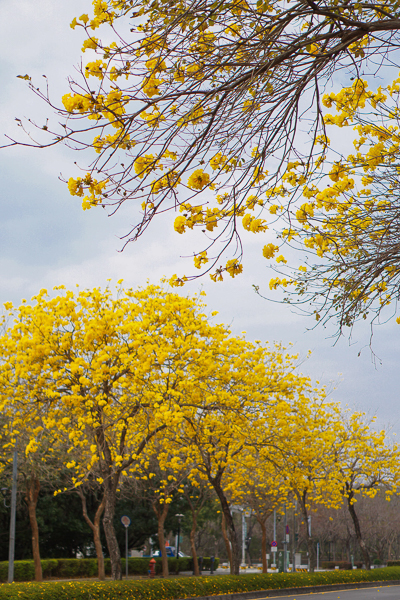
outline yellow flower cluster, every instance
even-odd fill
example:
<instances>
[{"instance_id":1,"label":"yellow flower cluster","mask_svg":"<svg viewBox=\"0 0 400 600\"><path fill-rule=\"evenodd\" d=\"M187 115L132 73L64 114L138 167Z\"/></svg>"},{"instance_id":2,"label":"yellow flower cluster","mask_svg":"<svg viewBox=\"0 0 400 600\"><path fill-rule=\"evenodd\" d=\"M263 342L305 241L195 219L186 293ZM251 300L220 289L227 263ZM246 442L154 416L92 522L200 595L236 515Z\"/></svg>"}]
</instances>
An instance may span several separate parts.
<instances>
[{"instance_id":1,"label":"yellow flower cluster","mask_svg":"<svg viewBox=\"0 0 400 600\"><path fill-rule=\"evenodd\" d=\"M195 190L201 190L208 186L210 181L210 176L201 169L197 169L190 176L187 183L188 187Z\"/></svg>"},{"instance_id":2,"label":"yellow flower cluster","mask_svg":"<svg viewBox=\"0 0 400 600\"><path fill-rule=\"evenodd\" d=\"M89 195L84 197L82 203L83 210L86 210L100 203L103 199L108 180L98 182L96 179L92 178L91 174L88 172L84 178L70 178L68 182L68 188L71 195L82 197L87 189Z\"/></svg>"}]
</instances>

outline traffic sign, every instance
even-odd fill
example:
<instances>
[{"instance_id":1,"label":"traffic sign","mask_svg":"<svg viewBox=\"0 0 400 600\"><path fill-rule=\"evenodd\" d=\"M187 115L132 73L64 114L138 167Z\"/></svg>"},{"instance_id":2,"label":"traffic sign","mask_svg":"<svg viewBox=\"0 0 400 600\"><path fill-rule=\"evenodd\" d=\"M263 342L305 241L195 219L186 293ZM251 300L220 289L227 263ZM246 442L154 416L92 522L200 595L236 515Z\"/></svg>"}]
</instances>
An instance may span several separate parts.
<instances>
[{"instance_id":1,"label":"traffic sign","mask_svg":"<svg viewBox=\"0 0 400 600\"><path fill-rule=\"evenodd\" d=\"M126 515L121 517L121 523L125 526L123 527L127 528L129 527L131 523L131 519L127 516Z\"/></svg>"},{"instance_id":2,"label":"traffic sign","mask_svg":"<svg viewBox=\"0 0 400 600\"><path fill-rule=\"evenodd\" d=\"M277 545L277 541L272 541L271 543L271 547L277 547L278 543Z\"/></svg>"},{"instance_id":3,"label":"traffic sign","mask_svg":"<svg viewBox=\"0 0 400 600\"><path fill-rule=\"evenodd\" d=\"M277 552L277 545L278 547L277 541L272 541L271 544L271 552Z\"/></svg>"}]
</instances>

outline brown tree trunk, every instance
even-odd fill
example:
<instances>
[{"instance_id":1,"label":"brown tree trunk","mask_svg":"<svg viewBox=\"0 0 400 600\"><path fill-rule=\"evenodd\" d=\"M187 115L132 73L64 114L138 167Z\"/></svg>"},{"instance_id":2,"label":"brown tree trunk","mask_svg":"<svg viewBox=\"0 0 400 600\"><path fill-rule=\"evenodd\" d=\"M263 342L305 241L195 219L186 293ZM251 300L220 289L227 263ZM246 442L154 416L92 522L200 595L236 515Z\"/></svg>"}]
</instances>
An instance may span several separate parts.
<instances>
[{"instance_id":1,"label":"brown tree trunk","mask_svg":"<svg viewBox=\"0 0 400 600\"><path fill-rule=\"evenodd\" d=\"M232 564L232 556L231 545L228 536L226 528L226 523L224 513L222 513L221 527L222 533L226 548L229 563Z\"/></svg>"},{"instance_id":2,"label":"brown tree trunk","mask_svg":"<svg viewBox=\"0 0 400 600\"><path fill-rule=\"evenodd\" d=\"M348 494L347 499L348 509L353 522L356 537L360 547L364 561L366 569L369 570L371 569L371 562L369 552L365 543L362 537L360 525L358 517L356 513L353 500L354 498L354 492L352 491Z\"/></svg>"},{"instance_id":3,"label":"brown tree trunk","mask_svg":"<svg viewBox=\"0 0 400 600\"><path fill-rule=\"evenodd\" d=\"M262 570L263 574L268 572L267 558L266 559L267 549L267 540L266 525L265 521L258 520L259 523L261 528L262 534Z\"/></svg>"},{"instance_id":4,"label":"brown tree trunk","mask_svg":"<svg viewBox=\"0 0 400 600\"><path fill-rule=\"evenodd\" d=\"M231 551L230 574L239 575L240 571L241 555L239 541L228 502L218 481L214 480L214 488L219 498L224 517L225 517L225 523L228 533L229 539L231 543Z\"/></svg>"},{"instance_id":5,"label":"brown tree trunk","mask_svg":"<svg viewBox=\"0 0 400 600\"><path fill-rule=\"evenodd\" d=\"M207 494L203 489L200 493L200 495L197 499L196 503L192 502L190 494L185 485L185 496L190 508L192 516L192 526L190 534L190 539L191 549L193 560L193 572L194 576L199 576L200 574L197 555L195 540L197 525L197 517L207 498Z\"/></svg>"},{"instance_id":6,"label":"brown tree trunk","mask_svg":"<svg viewBox=\"0 0 400 600\"><path fill-rule=\"evenodd\" d=\"M304 520L306 529L306 539L309 558L309 566L310 572L314 573L316 566L316 556L314 544L314 540L310 534L308 518L308 513L306 503L306 492L303 492L303 494L296 494L300 504Z\"/></svg>"},{"instance_id":7,"label":"brown tree trunk","mask_svg":"<svg viewBox=\"0 0 400 600\"><path fill-rule=\"evenodd\" d=\"M103 525L106 538L108 551L110 556L111 566L111 575L113 580L118 580L122 579L121 559L120 551L114 528L113 521L115 513L117 478L117 474L104 480L104 498L105 504L104 508Z\"/></svg>"},{"instance_id":8,"label":"brown tree trunk","mask_svg":"<svg viewBox=\"0 0 400 600\"><path fill-rule=\"evenodd\" d=\"M35 581L43 581L39 542L39 530L36 515L36 509L40 488L40 481L34 474L26 480L26 496L25 496L28 506L29 519L32 533L32 549L35 572Z\"/></svg>"},{"instance_id":9,"label":"brown tree trunk","mask_svg":"<svg viewBox=\"0 0 400 600\"><path fill-rule=\"evenodd\" d=\"M100 521L105 505L105 499L104 494L102 500L97 509L94 517L94 521L92 522L88 515L87 511L86 498L81 487L76 490L81 499L82 503L83 516L86 522L92 530L98 565L98 578L103 581L105 577L104 558L102 548L100 533Z\"/></svg>"},{"instance_id":10,"label":"brown tree trunk","mask_svg":"<svg viewBox=\"0 0 400 600\"><path fill-rule=\"evenodd\" d=\"M157 501L153 501L153 509L157 517L158 525L158 537L161 554L162 562L162 577L168 577L169 573L168 564L168 560L165 543L164 526L165 521L168 511L170 505L165 502L161 504Z\"/></svg>"},{"instance_id":11,"label":"brown tree trunk","mask_svg":"<svg viewBox=\"0 0 400 600\"><path fill-rule=\"evenodd\" d=\"M230 573L234 575L240 575L241 551L239 541L234 522L227 499L221 485L221 481L225 468L221 468L216 475L212 476L210 465L207 468L207 476L210 483L213 487L219 499L224 517L225 517L225 524L231 544L231 553L228 552L228 556L231 554L230 563Z\"/></svg>"}]
</instances>

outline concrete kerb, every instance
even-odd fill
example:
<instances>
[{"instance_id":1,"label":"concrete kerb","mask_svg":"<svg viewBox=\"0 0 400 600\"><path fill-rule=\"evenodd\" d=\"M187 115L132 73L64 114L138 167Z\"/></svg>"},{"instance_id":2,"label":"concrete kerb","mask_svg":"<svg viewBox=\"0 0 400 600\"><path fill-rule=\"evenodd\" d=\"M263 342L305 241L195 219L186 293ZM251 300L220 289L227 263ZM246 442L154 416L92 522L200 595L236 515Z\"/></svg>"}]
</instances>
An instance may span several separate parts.
<instances>
[{"instance_id":1,"label":"concrete kerb","mask_svg":"<svg viewBox=\"0 0 400 600\"><path fill-rule=\"evenodd\" d=\"M227 594L216 595L201 597L189 597L179 600L261 600L268 598L282 596L301 595L341 590L360 589L364 588L400 585L400 580L390 580L386 581L378 581L336 584L330 584L315 586L273 589Z\"/></svg>"}]
</instances>

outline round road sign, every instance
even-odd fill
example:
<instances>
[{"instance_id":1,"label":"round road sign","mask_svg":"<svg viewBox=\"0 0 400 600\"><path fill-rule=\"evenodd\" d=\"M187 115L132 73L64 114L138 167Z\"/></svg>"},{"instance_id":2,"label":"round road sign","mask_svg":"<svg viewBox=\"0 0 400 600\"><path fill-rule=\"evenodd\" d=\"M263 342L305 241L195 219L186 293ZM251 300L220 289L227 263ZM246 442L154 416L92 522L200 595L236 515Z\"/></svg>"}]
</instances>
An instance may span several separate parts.
<instances>
[{"instance_id":1,"label":"round road sign","mask_svg":"<svg viewBox=\"0 0 400 600\"><path fill-rule=\"evenodd\" d=\"M121 522L126 528L130 526L131 522L131 519L127 516L122 516L121 518Z\"/></svg>"}]
</instances>

